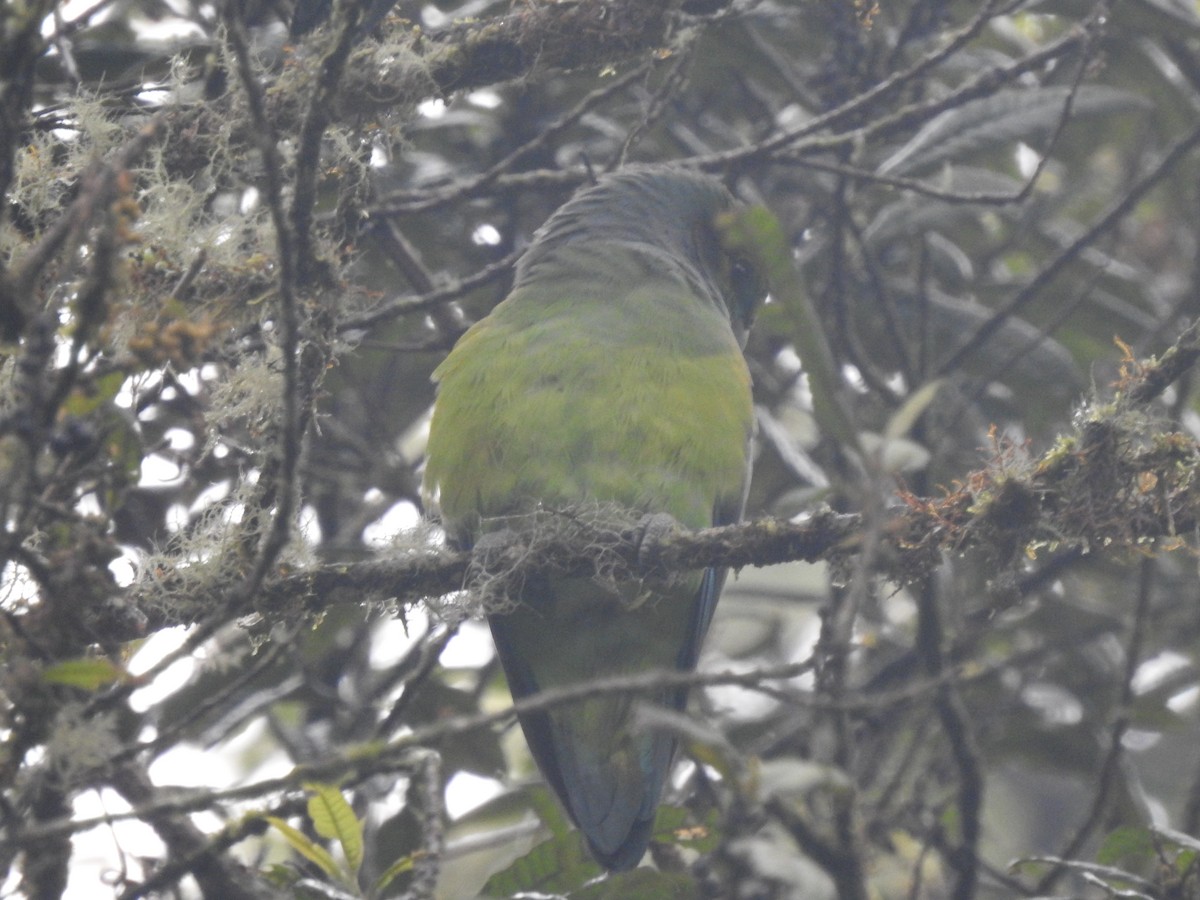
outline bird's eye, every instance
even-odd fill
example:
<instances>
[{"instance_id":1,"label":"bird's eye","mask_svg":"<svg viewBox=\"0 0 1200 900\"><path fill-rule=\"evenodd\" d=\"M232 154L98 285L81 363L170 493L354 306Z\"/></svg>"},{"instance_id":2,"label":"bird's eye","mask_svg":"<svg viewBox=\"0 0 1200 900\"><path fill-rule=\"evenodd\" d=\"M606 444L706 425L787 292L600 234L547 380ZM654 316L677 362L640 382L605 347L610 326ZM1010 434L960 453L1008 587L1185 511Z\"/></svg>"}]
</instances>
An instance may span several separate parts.
<instances>
[{"instance_id":1,"label":"bird's eye","mask_svg":"<svg viewBox=\"0 0 1200 900\"><path fill-rule=\"evenodd\" d=\"M737 306L737 313L743 326L748 329L752 323L758 307L767 292L765 282L757 268L745 257L736 256L731 259L730 268L730 278L734 296Z\"/></svg>"}]
</instances>

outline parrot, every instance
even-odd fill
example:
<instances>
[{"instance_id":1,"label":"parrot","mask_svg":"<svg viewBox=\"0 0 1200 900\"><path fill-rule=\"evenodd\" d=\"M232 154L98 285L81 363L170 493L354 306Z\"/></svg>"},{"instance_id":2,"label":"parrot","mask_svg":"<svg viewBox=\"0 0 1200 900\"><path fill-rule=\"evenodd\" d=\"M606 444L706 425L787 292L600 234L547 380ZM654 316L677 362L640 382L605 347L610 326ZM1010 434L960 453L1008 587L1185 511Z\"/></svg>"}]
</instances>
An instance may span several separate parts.
<instances>
[{"instance_id":1,"label":"parrot","mask_svg":"<svg viewBox=\"0 0 1200 900\"><path fill-rule=\"evenodd\" d=\"M755 424L750 375L743 353L749 328L766 294L764 277L753 261L724 249L716 219L740 204L719 180L678 165L633 165L601 177L558 209L535 234L517 264L510 294L462 335L432 376L436 384L422 488L426 502L439 508L448 541L465 550L529 513L610 503L648 518L666 516L691 530L739 521L747 498ZM725 577L724 569L685 574L655 593L576 576L529 576L509 608L488 614L497 654L514 700L592 679L659 670L693 671ZM654 817L676 750L674 737L660 729L635 728L635 697L607 694L518 716L531 754L599 864L612 872L633 868L641 861L652 837ZM687 690L664 688L649 701L682 712Z\"/></svg>"}]
</instances>

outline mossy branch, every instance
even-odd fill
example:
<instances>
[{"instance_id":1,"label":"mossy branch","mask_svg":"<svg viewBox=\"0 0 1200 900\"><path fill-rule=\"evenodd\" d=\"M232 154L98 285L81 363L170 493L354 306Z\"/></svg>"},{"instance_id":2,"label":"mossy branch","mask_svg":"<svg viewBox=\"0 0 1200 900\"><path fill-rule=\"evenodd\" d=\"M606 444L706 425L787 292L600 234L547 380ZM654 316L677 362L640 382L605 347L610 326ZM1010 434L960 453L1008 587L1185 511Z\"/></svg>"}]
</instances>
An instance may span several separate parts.
<instances>
[{"instance_id":1,"label":"mossy branch","mask_svg":"<svg viewBox=\"0 0 1200 900\"><path fill-rule=\"evenodd\" d=\"M1112 401L1082 411L1075 429L1037 459L997 439L992 460L934 499L905 494L881 526L878 572L901 584L928 578L945 554L980 548L990 554L997 572L1037 553L1071 547L1092 551L1141 553L1182 548L1200 524L1200 443L1182 433L1158 431L1143 406L1200 357L1200 327L1193 326L1159 359L1140 363L1127 357ZM509 540L473 554L443 546L408 550L396 558L320 566L276 577L264 586L251 609L229 611L237 616L256 612L270 619L318 613L334 604L394 600L407 604L469 588L480 588L493 599L531 572L540 570L616 581L669 579L674 573L710 566L764 566L799 560L845 564L862 546L865 525L861 515L818 511L799 523L763 517L746 523L691 532L681 529L657 540L647 553L643 527L637 515L602 507L540 512L511 532ZM102 624L106 632L136 632L173 623L162 614L133 618L126 611ZM145 593L170 593L185 583L167 574ZM136 590L121 609L177 608L169 604L147 604ZM192 589L187 609L204 609L208 602ZM224 586L213 584L200 590L218 601Z\"/></svg>"},{"instance_id":2,"label":"mossy branch","mask_svg":"<svg viewBox=\"0 0 1200 900\"><path fill-rule=\"evenodd\" d=\"M424 55L433 82L444 92L487 85L529 75L535 68L568 70L609 65L664 45L671 12L676 3L671 0L628 0L616 3L605 0L573 0L559 3L531 3L515 6L511 15L481 22L467 21L443 30L431 39L432 47ZM353 92L350 82L346 82L347 93Z\"/></svg>"},{"instance_id":3,"label":"mossy branch","mask_svg":"<svg viewBox=\"0 0 1200 900\"><path fill-rule=\"evenodd\" d=\"M324 84L328 97L321 107L330 123L411 110L424 99L525 78L538 72L610 67L663 48L668 41L675 2L671 0L572 0L568 2L524 4L507 16L458 22L435 32L393 30L380 45L370 41L356 48L335 83ZM209 158L213 135L223 134L233 98L227 94L198 111L185 106L178 111L181 134L171 145L172 164L190 172ZM270 94L270 119L280 133L298 132L306 112L308 91L295 89L302 73L313 66L309 47L297 47L295 63L284 68ZM250 122L233 139L251 146L254 136Z\"/></svg>"}]
</instances>

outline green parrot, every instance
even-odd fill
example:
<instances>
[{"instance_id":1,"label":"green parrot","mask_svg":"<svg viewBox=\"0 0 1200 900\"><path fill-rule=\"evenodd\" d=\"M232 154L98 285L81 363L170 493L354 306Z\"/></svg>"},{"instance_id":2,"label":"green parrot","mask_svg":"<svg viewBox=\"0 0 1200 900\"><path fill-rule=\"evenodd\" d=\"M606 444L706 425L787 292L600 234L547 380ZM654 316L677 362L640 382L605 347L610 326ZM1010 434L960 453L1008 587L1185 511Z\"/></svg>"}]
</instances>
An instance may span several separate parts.
<instances>
[{"instance_id":1,"label":"green parrot","mask_svg":"<svg viewBox=\"0 0 1200 900\"><path fill-rule=\"evenodd\" d=\"M724 186L710 177L669 166L641 166L606 176L561 207L541 228L517 266L512 293L490 313L467 331L433 375L438 387L428 443L423 492L440 511L450 541L466 549L487 533L512 527L512 516L607 502L652 516L667 514L689 529L736 522L742 514L749 478L754 421L750 376L742 353L748 328L765 293L764 281L749 261L724 251L714 220L736 203ZM514 699L596 678L666 669L693 670L725 576L724 569L707 569L648 597L634 585L616 588L583 578L531 577L510 610L488 616L496 647ZM634 729L635 697L611 694L519 717L536 764L584 835L594 858L611 871L631 868L641 860L650 839L656 808L675 753L675 738L659 729ZM682 711L687 690L665 689L650 701Z\"/></svg>"}]
</instances>

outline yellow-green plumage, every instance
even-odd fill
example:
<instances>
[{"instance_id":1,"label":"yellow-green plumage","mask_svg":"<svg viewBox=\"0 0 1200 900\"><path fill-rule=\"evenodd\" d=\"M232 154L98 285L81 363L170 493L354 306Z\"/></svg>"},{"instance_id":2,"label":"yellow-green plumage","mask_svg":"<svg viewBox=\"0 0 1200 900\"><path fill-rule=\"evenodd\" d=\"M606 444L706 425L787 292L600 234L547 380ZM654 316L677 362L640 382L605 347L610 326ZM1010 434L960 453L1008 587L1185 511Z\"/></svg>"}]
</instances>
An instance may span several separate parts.
<instances>
[{"instance_id":1,"label":"yellow-green plumage","mask_svg":"<svg viewBox=\"0 0 1200 900\"><path fill-rule=\"evenodd\" d=\"M753 418L749 376L740 347L760 290L721 250L712 219L733 200L716 181L671 168L645 168L608 178L561 209L540 233L519 268L513 293L467 333L435 373L439 386L429 440L425 489L438 502L451 539L467 547L502 516L600 502L669 515L690 528L738 519L744 501ZM710 570L638 603L587 580L534 578L510 612L490 617L499 653L515 697L596 677L693 666L724 574ZM534 757L601 861L610 868L628 868L641 858L674 749L673 739L660 733L636 733L631 724L631 698L611 695L521 718ZM653 699L681 709L686 693L675 689Z\"/></svg>"},{"instance_id":2,"label":"yellow-green plumage","mask_svg":"<svg viewBox=\"0 0 1200 900\"><path fill-rule=\"evenodd\" d=\"M426 480L440 489L440 508L449 522L476 515L495 516L527 507L530 497L549 505L576 503L582 499L610 500L633 507L674 511L675 517L692 528L710 524L714 493L735 496L742 490L746 464L745 443L752 425L749 379L739 346L715 309L696 308L694 299L671 287L636 284L628 295L606 299L576 295L572 301L537 304L518 291L472 328L434 375L440 382ZM691 347L687 336L702 328L711 345ZM709 441L696 432L701 427L735 438ZM633 320L643 321L638 334L613 334ZM579 312L585 305L594 307L583 322ZM526 304L542 317L523 315ZM442 427L443 421L454 421L453 433Z\"/></svg>"}]
</instances>

